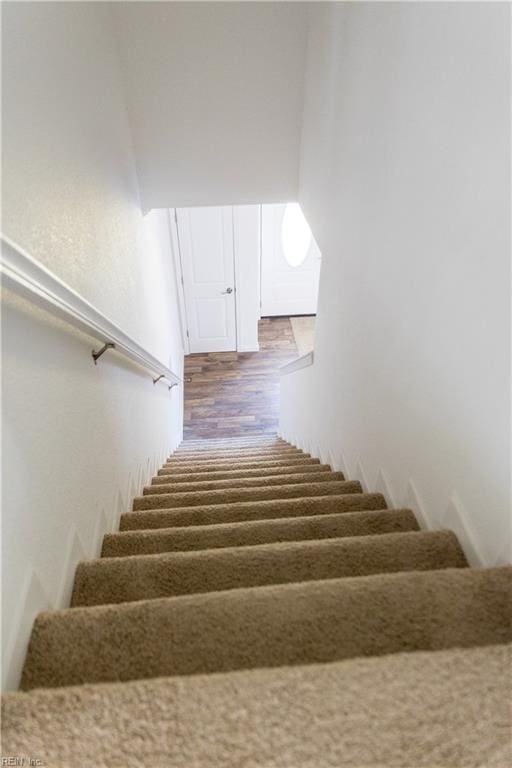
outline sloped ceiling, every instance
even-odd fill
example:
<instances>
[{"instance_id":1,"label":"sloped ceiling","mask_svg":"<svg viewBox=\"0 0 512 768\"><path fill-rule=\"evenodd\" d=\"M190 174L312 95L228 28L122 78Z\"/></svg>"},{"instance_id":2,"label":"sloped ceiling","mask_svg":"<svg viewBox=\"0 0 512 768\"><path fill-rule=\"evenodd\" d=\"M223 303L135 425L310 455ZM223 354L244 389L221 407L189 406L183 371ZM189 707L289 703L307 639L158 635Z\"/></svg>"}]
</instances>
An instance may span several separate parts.
<instances>
[{"instance_id":1,"label":"sloped ceiling","mask_svg":"<svg viewBox=\"0 0 512 768\"><path fill-rule=\"evenodd\" d=\"M306 3L131 2L111 4L137 161L142 204L145 209L178 205L207 205L237 203L280 202L296 199L297 194L308 10Z\"/></svg>"}]
</instances>

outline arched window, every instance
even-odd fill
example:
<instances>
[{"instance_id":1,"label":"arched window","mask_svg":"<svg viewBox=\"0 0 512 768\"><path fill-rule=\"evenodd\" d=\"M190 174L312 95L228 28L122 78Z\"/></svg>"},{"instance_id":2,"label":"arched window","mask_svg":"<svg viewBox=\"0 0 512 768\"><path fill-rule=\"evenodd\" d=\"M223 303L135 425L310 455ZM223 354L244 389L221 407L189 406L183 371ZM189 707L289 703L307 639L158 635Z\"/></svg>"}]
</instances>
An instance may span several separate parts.
<instances>
[{"instance_id":1,"label":"arched window","mask_svg":"<svg viewBox=\"0 0 512 768\"><path fill-rule=\"evenodd\" d=\"M310 228L298 203L290 203L286 205L282 221L281 234L281 239L283 252L285 259L290 266L295 268L301 266L307 257L311 245L312 237L312 233Z\"/></svg>"}]
</instances>

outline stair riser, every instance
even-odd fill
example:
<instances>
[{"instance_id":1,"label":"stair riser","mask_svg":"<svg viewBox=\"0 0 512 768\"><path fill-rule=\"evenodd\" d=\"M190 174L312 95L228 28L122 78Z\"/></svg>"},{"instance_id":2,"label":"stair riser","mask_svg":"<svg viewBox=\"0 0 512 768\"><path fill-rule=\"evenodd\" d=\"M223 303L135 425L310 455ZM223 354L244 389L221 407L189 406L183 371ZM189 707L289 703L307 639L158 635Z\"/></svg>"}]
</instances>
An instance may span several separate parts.
<instances>
[{"instance_id":1,"label":"stair riser","mask_svg":"<svg viewBox=\"0 0 512 768\"><path fill-rule=\"evenodd\" d=\"M335 495L328 497L315 497L295 499L234 503L227 505L210 505L174 510L143 511L124 513L120 520L120 531L129 530L151 529L193 525L193 526L253 520L287 518L291 516L318 515L358 511L386 509L386 503L382 494L372 494L355 493L344 495Z\"/></svg>"},{"instance_id":2,"label":"stair riser","mask_svg":"<svg viewBox=\"0 0 512 768\"><path fill-rule=\"evenodd\" d=\"M239 501L252 501L288 498L299 498L303 496L317 496L352 493L358 493L362 491L361 485L356 481L352 482L335 481L331 482L308 483L274 486L267 488L229 489L223 490L185 493L153 494L134 498L133 507L134 511L146 509L169 508L196 506L207 504L227 504Z\"/></svg>"},{"instance_id":3,"label":"stair riser","mask_svg":"<svg viewBox=\"0 0 512 768\"><path fill-rule=\"evenodd\" d=\"M103 540L102 557L114 557L177 551L189 551L216 548L247 546L286 541L315 540L351 536L358 536L418 530L419 527L411 510L386 510L381 512L365 512L320 516L305 518L288 518L282 521L268 521L193 527L186 529L167 529L161 532L155 531L129 532L106 535Z\"/></svg>"},{"instance_id":4,"label":"stair riser","mask_svg":"<svg viewBox=\"0 0 512 768\"><path fill-rule=\"evenodd\" d=\"M454 534L446 531L384 534L370 537L357 537L309 542L297 542L237 548L123 558L102 559L78 563L71 604L75 606L98 605L264 585L366 575L378 573L434 569L467 566L465 558Z\"/></svg>"},{"instance_id":5,"label":"stair riser","mask_svg":"<svg viewBox=\"0 0 512 768\"><path fill-rule=\"evenodd\" d=\"M290 474L261 477L238 478L219 480L204 479L203 481L177 484L169 483L159 483L144 487L143 491L144 495L168 493L201 492L211 490L218 490L234 488L250 488L279 486L290 484L317 482L342 481L345 479L343 473L327 470L322 472L315 472L307 474Z\"/></svg>"},{"instance_id":6,"label":"stair riser","mask_svg":"<svg viewBox=\"0 0 512 768\"><path fill-rule=\"evenodd\" d=\"M172 473L166 473L160 470L158 475L152 478L152 484L201 482L207 480L224 480L240 478L263 477L270 477L278 475L295 474L314 472L327 472L331 471L331 466L319 464L307 465L294 464L288 467L271 467L259 469L244 469L221 471L213 471L206 473L195 473L193 472L180 474Z\"/></svg>"},{"instance_id":7,"label":"stair riser","mask_svg":"<svg viewBox=\"0 0 512 768\"><path fill-rule=\"evenodd\" d=\"M314 465L319 466L321 460L314 458L308 457L300 456L279 460L267 459L254 459L254 458L235 460L228 459L220 461L197 462L178 464L173 464L165 463L158 472L159 475L164 474L175 473L179 474L191 472L202 473L213 471L232 470L276 467L297 465L306 466Z\"/></svg>"},{"instance_id":8,"label":"stair riser","mask_svg":"<svg viewBox=\"0 0 512 768\"><path fill-rule=\"evenodd\" d=\"M183 598L40 614L35 624L23 676L22 687L77 685L86 682L100 682L323 662L365 656L503 643L511 640L509 613L511 594L510 569L462 570L391 575L272 587Z\"/></svg>"}]
</instances>

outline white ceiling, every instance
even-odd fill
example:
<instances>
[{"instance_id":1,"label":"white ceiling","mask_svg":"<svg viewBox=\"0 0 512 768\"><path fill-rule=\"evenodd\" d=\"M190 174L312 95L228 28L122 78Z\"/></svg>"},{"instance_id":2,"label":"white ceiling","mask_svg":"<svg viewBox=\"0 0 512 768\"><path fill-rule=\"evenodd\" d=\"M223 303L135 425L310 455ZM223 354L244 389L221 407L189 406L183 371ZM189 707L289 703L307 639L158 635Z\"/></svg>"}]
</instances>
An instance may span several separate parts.
<instances>
[{"instance_id":1,"label":"white ceiling","mask_svg":"<svg viewBox=\"0 0 512 768\"><path fill-rule=\"evenodd\" d=\"M137 160L142 202L144 209L155 207L260 202L279 202L297 199L297 193L308 9L305 3L130 2L111 5L118 38L124 82Z\"/></svg>"}]
</instances>

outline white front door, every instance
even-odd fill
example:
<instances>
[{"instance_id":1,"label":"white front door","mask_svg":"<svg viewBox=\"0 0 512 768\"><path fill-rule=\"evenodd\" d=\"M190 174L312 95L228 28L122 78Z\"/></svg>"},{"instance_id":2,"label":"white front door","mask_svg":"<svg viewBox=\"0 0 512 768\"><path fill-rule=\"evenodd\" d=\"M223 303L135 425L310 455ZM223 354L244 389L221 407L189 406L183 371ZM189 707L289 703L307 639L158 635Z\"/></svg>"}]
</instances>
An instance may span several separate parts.
<instances>
[{"instance_id":1,"label":"white front door","mask_svg":"<svg viewBox=\"0 0 512 768\"><path fill-rule=\"evenodd\" d=\"M236 351L235 281L234 270L233 212L232 206L218 207L176 208L186 314L190 353Z\"/></svg>"},{"instance_id":2,"label":"white front door","mask_svg":"<svg viewBox=\"0 0 512 768\"><path fill-rule=\"evenodd\" d=\"M261 264L261 316L286 316L316 314L321 255L298 204L280 205L263 204L262 209L262 241Z\"/></svg>"}]
</instances>

